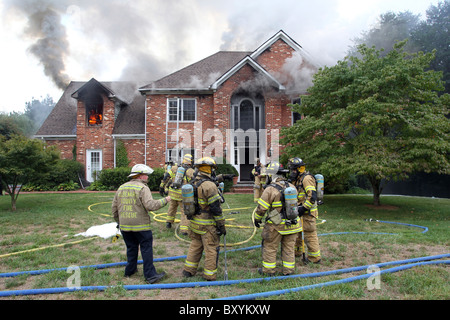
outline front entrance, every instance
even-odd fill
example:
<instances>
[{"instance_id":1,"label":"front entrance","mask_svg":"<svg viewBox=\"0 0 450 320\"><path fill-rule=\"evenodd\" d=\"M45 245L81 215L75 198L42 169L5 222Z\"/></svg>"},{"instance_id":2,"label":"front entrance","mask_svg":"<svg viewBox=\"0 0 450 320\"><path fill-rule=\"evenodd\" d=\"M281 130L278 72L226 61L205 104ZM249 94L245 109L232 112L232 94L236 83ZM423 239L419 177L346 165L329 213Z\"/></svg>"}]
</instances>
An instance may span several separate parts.
<instances>
[{"instance_id":1,"label":"front entrance","mask_svg":"<svg viewBox=\"0 0 450 320\"><path fill-rule=\"evenodd\" d=\"M86 155L87 156L86 163L86 180L90 182L94 182L96 179L96 174L98 174L102 169L102 150L90 149L91 150L87 150Z\"/></svg>"},{"instance_id":2,"label":"front entrance","mask_svg":"<svg viewBox=\"0 0 450 320\"><path fill-rule=\"evenodd\" d=\"M232 97L232 129L234 129L234 153L233 166L239 171L239 181L251 181L251 172L255 164L255 159L260 157L261 152L260 130L264 128L264 102L262 97L251 97L248 95L241 94Z\"/></svg>"}]
</instances>

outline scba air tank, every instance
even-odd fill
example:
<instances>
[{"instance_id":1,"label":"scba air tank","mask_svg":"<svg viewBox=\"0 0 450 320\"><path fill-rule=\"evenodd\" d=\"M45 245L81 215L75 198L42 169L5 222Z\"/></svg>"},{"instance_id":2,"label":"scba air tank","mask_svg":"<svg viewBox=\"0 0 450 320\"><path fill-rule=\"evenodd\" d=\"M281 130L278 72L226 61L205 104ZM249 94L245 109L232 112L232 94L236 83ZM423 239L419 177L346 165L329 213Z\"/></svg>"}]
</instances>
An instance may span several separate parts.
<instances>
[{"instance_id":1,"label":"scba air tank","mask_svg":"<svg viewBox=\"0 0 450 320\"><path fill-rule=\"evenodd\" d=\"M183 205L184 213L188 218L188 219L194 216L195 214L195 207L194 190L193 186L190 184L186 184L181 187L182 194L182 201Z\"/></svg>"},{"instance_id":2,"label":"scba air tank","mask_svg":"<svg viewBox=\"0 0 450 320\"><path fill-rule=\"evenodd\" d=\"M182 184L184 176L186 170L183 166L179 166L181 167L178 167L174 180L172 186L175 188L180 188Z\"/></svg>"},{"instance_id":3,"label":"scba air tank","mask_svg":"<svg viewBox=\"0 0 450 320\"><path fill-rule=\"evenodd\" d=\"M285 204L286 210L286 216L288 220L292 220L297 219L298 215L297 191L296 188L291 187L287 187L284 191Z\"/></svg>"},{"instance_id":4,"label":"scba air tank","mask_svg":"<svg viewBox=\"0 0 450 320\"><path fill-rule=\"evenodd\" d=\"M315 177L316 181L317 197L318 201L322 202L323 201L324 193L324 179L323 175L319 174L316 174Z\"/></svg>"}]
</instances>

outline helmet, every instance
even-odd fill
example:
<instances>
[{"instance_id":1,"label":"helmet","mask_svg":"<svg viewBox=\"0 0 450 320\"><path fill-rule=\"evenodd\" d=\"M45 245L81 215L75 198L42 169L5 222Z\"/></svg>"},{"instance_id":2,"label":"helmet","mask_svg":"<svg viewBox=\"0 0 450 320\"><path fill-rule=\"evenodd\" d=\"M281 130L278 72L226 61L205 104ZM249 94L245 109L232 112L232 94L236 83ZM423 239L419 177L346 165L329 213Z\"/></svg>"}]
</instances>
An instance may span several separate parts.
<instances>
[{"instance_id":1,"label":"helmet","mask_svg":"<svg viewBox=\"0 0 450 320\"><path fill-rule=\"evenodd\" d=\"M137 164L133 166L131 170L131 174L127 177L137 176L135 175L143 174L148 175L152 174L154 170L144 164Z\"/></svg>"},{"instance_id":2,"label":"helmet","mask_svg":"<svg viewBox=\"0 0 450 320\"><path fill-rule=\"evenodd\" d=\"M303 160L297 157L296 157L289 159L289 160L288 164L291 169L295 169L300 167L302 166L306 166L306 163L303 162Z\"/></svg>"},{"instance_id":3,"label":"helmet","mask_svg":"<svg viewBox=\"0 0 450 320\"><path fill-rule=\"evenodd\" d=\"M198 168L199 171L205 172L209 174L212 174L212 169L215 168L213 169L217 168L217 165L214 159L210 157L202 157L204 158L197 159L194 164L194 166Z\"/></svg>"},{"instance_id":4,"label":"helmet","mask_svg":"<svg viewBox=\"0 0 450 320\"><path fill-rule=\"evenodd\" d=\"M274 162L276 161L269 163L266 168L266 174L270 176L271 175L280 174L288 172L288 170L284 169L283 165L278 162Z\"/></svg>"},{"instance_id":5,"label":"helmet","mask_svg":"<svg viewBox=\"0 0 450 320\"><path fill-rule=\"evenodd\" d=\"M193 158L191 154L185 154L183 158L183 159L182 163L185 164L192 164L192 160Z\"/></svg>"},{"instance_id":6,"label":"helmet","mask_svg":"<svg viewBox=\"0 0 450 320\"><path fill-rule=\"evenodd\" d=\"M196 167L203 166L203 165L210 166L214 168L218 167L214 159L210 157L204 157L199 159L198 159L194 162L194 166Z\"/></svg>"}]
</instances>

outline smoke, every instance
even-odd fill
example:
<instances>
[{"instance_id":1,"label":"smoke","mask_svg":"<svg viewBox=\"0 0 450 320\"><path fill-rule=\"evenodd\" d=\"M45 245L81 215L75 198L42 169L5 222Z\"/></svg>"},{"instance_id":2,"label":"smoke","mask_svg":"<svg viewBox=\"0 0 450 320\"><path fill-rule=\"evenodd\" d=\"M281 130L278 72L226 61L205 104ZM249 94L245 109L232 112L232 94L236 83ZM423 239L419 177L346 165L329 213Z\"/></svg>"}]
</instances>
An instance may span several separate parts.
<instances>
[{"instance_id":1,"label":"smoke","mask_svg":"<svg viewBox=\"0 0 450 320\"><path fill-rule=\"evenodd\" d=\"M4 2L6 9L18 12L27 16L27 25L24 31L24 36L31 39L32 43L28 49L39 61L43 65L45 75L51 78L57 87L61 89L65 88L69 82L69 78L65 71L65 65L64 60L69 51L69 44L66 38L66 30L61 21L61 17L56 7L52 7L48 1L42 1L13 0Z\"/></svg>"},{"instance_id":2,"label":"smoke","mask_svg":"<svg viewBox=\"0 0 450 320\"><path fill-rule=\"evenodd\" d=\"M301 93L306 93L307 89L313 84L312 82L314 74L317 72L317 69L307 62L303 58L299 52L294 52L292 57L288 58L283 65L280 72L275 75L281 83L285 84L286 88L286 92L289 96L292 93L296 94Z\"/></svg>"}]
</instances>

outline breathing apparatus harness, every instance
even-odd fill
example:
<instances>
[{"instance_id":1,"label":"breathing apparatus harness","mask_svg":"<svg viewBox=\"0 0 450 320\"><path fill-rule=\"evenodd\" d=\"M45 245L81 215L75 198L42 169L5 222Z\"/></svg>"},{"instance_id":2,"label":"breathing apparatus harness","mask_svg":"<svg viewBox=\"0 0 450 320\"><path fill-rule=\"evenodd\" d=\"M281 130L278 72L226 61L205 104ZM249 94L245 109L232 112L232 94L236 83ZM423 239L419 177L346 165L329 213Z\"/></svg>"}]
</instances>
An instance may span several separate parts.
<instances>
[{"instance_id":1,"label":"breathing apparatus harness","mask_svg":"<svg viewBox=\"0 0 450 320\"><path fill-rule=\"evenodd\" d=\"M280 181L283 186L273 183L267 185L273 187L279 191L281 197L280 199L282 206L280 213L282 219L285 219L285 225L289 226L297 223L298 214L297 199L297 192L296 188L290 187L288 182L284 180ZM270 217L266 217L266 222Z\"/></svg>"}]
</instances>

